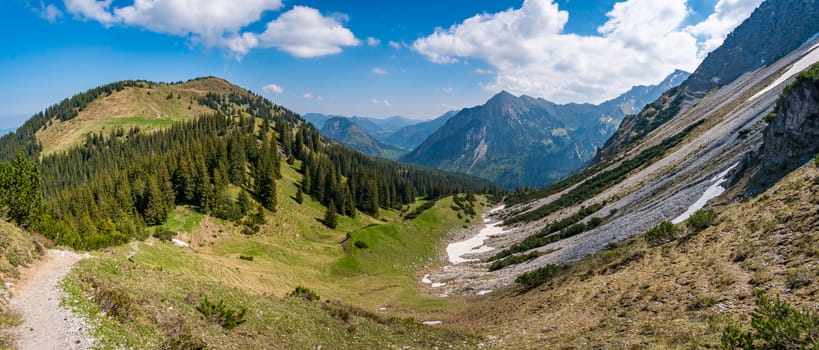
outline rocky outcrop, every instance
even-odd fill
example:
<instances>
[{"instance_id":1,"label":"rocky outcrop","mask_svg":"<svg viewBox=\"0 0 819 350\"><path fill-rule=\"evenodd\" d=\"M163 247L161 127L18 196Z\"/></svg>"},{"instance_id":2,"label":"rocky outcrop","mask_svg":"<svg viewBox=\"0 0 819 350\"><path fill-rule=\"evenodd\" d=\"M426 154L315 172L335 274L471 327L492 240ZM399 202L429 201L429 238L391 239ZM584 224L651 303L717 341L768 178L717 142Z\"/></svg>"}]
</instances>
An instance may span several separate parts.
<instances>
[{"instance_id":1,"label":"rocky outcrop","mask_svg":"<svg viewBox=\"0 0 819 350\"><path fill-rule=\"evenodd\" d=\"M727 37L722 45L708 55L697 69L682 86L687 96L701 98L714 88L730 83L743 74L757 69L775 61L796 49L812 36L819 31L819 3L813 0L766 0L748 18Z\"/></svg>"},{"instance_id":2,"label":"rocky outcrop","mask_svg":"<svg viewBox=\"0 0 819 350\"><path fill-rule=\"evenodd\" d=\"M636 116L629 116L608 142L600 149L595 157L595 162L614 154L635 142L701 99L711 90L731 83L744 74L758 69L774 62L798 48L819 31L819 3L812 0L766 0L749 17L728 36L720 47L708 54L696 70L680 85L678 90L670 91L662 96L655 102L648 105Z\"/></svg>"},{"instance_id":3,"label":"rocky outcrop","mask_svg":"<svg viewBox=\"0 0 819 350\"><path fill-rule=\"evenodd\" d=\"M769 123L764 132L763 143L757 151L750 154L746 157L743 163L744 168L755 170L745 194L753 194L758 193L810 160L819 152L819 78L819 65L815 65L807 71L799 75L796 81L785 89L777 104L776 111L767 118Z\"/></svg>"}]
</instances>

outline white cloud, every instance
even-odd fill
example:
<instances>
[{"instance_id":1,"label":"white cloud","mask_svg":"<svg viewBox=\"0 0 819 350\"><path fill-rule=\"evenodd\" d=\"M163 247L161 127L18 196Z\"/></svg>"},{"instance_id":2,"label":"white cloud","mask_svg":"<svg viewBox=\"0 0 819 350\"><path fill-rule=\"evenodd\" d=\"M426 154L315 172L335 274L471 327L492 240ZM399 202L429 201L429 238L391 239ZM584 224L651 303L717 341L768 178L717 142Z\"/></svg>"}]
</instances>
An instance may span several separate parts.
<instances>
[{"instance_id":1,"label":"white cloud","mask_svg":"<svg viewBox=\"0 0 819 350\"><path fill-rule=\"evenodd\" d=\"M686 31L704 39L701 43L701 51L706 53L715 49L721 45L725 37L738 25L745 19L750 16L753 11L764 0L720 0L715 6L715 12L710 15L707 19L695 25L687 27Z\"/></svg>"},{"instance_id":2,"label":"white cloud","mask_svg":"<svg viewBox=\"0 0 819 350\"><path fill-rule=\"evenodd\" d=\"M343 13L324 17L315 9L302 6L295 6L267 24L266 29L262 34L244 30L250 25L259 22L264 12L280 10L283 6L282 0L132 0L130 5L112 8L112 0L64 0L67 11L84 20L95 20L107 26L118 24L139 27L155 32L181 36L208 47L218 47L226 49L238 58L257 47L276 48L297 57L317 57L341 52L343 46L352 46L360 44L352 32L340 23L348 18Z\"/></svg>"},{"instance_id":3,"label":"white cloud","mask_svg":"<svg viewBox=\"0 0 819 350\"><path fill-rule=\"evenodd\" d=\"M381 40L377 38L371 37L369 37L366 39L368 47L369 46L375 46L380 44L381 42Z\"/></svg>"},{"instance_id":4,"label":"white cloud","mask_svg":"<svg viewBox=\"0 0 819 350\"><path fill-rule=\"evenodd\" d=\"M395 41L390 41L389 40L388 45L394 49L401 49L403 44Z\"/></svg>"},{"instance_id":5,"label":"white cloud","mask_svg":"<svg viewBox=\"0 0 819 350\"><path fill-rule=\"evenodd\" d=\"M385 69L377 67L373 67L371 71L373 74L380 75L385 75L390 74L388 73L390 72Z\"/></svg>"},{"instance_id":6,"label":"white cloud","mask_svg":"<svg viewBox=\"0 0 819 350\"><path fill-rule=\"evenodd\" d=\"M452 93L454 90L454 88L452 87L444 87L436 89L437 92L448 93Z\"/></svg>"},{"instance_id":7,"label":"white cloud","mask_svg":"<svg viewBox=\"0 0 819 350\"><path fill-rule=\"evenodd\" d=\"M599 102L617 95L637 84L655 84L676 68L692 71L698 65L704 55L696 36L681 26L692 11L686 6L686 0L628 0L616 3L607 14L609 20L598 28L599 35L584 36L563 32L570 13L560 10L554 0L524 0L522 7L497 13L476 15L448 28L436 28L433 34L416 40L411 47L435 63L453 63L468 59L481 59L495 68L495 79L483 87L494 92L503 89L518 94L527 94L546 98L556 102ZM476 74L490 74L489 70L475 69ZM748 15L733 13L727 16L734 18Z\"/></svg>"},{"instance_id":8,"label":"white cloud","mask_svg":"<svg viewBox=\"0 0 819 350\"><path fill-rule=\"evenodd\" d=\"M302 96L304 99L311 100L315 100L322 101L323 99L321 96L315 95L309 92L307 92L302 95Z\"/></svg>"},{"instance_id":9,"label":"white cloud","mask_svg":"<svg viewBox=\"0 0 819 350\"><path fill-rule=\"evenodd\" d=\"M266 85L262 87L262 91L266 93L273 93L280 94L284 92L284 88L276 84L271 84Z\"/></svg>"},{"instance_id":10,"label":"white cloud","mask_svg":"<svg viewBox=\"0 0 819 350\"><path fill-rule=\"evenodd\" d=\"M39 9L33 9L38 13L40 17L52 23L63 16L63 12L52 4L46 5L41 0Z\"/></svg>"},{"instance_id":11,"label":"white cloud","mask_svg":"<svg viewBox=\"0 0 819 350\"><path fill-rule=\"evenodd\" d=\"M373 104L378 105L382 105L386 107L390 107L391 105L391 104L388 100L372 99L369 101Z\"/></svg>"},{"instance_id":12,"label":"white cloud","mask_svg":"<svg viewBox=\"0 0 819 350\"><path fill-rule=\"evenodd\" d=\"M105 25L109 25L119 21L108 10L113 0L95 1L97 0L63 0L67 11L73 14L79 18L85 20L89 19L97 21Z\"/></svg>"},{"instance_id":13,"label":"white cloud","mask_svg":"<svg viewBox=\"0 0 819 350\"><path fill-rule=\"evenodd\" d=\"M475 74L486 75L490 75L495 73L494 71L477 68L473 71Z\"/></svg>"},{"instance_id":14,"label":"white cloud","mask_svg":"<svg viewBox=\"0 0 819 350\"><path fill-rule=\"evenodd\" d=\"M340 53L343 46L356 46L360 44L351 31L340 24L337 17L324 17L315 9L296 5L293 9L283 14L277 19L267 24L266 30L258 36L263 47L274 47L298 57L308 58Z\"/></svg>"}]
</instances>

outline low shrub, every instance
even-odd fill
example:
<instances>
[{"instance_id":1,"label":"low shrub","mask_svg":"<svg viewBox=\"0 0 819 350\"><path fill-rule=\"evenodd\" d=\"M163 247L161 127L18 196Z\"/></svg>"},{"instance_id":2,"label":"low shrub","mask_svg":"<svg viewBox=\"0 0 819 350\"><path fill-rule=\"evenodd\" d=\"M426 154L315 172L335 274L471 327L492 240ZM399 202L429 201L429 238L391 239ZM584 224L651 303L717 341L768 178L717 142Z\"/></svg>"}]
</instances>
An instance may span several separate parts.
<instances>
[{"instance_id":1,"label":"low shrub","mask_svg":"<svg viewBox=\"0 0 819 350\"><path fill-rule=\"evenodd\" d=\"M112 317L121 321L128 320L132 315L135 310L134 302L130 295L124 292L118 290L106 288L98 288L95 294L95 300L102 310Z\"/></svg>"},{"instance_id":2,"label":"low shrub","mask_svg":"<svg viewBox=\"0 0 819 350\"><path fill-rule=\"evenodd\" d=\"M590 229L595 228L599 226L603 223L604 220L602 218L598 217L593 217L589 220L588 224L588 228Z\"/></svg>"},{"instance_id":3,"label":"low shrub","mask_svg":"<svg viewBox=\"0 0 819 350\"><path fill-rule=\"evenodd\" d=\"M763 291L756 291L755 309L751 316L751 330L743 330L735 325L729 325L722 331L721 344L723 349L819 349L819 315L809 311L801 311L794 308L779 299L772 300L766 296Z\"/></svg>"},{"instance_id":4,"label":"low shrub","mask_svg":"<svg viewBox=\"0 0 819 350\"><path fill-rule=\"evenodd\" d=\"M242 324L246 321L244 317L246 312L246 308L241 308L237 310L230 309L225 306L222 299L215 303L211 302L206 296L202 303L196 308L205 318L207 320L218 324L225 329L230 330Z\"/></svg>"},{"instance_id":5,"label":"low shrub","mask_svg":"<svg viewBox=\"0 0 819 350\"><path fill-rule=\"evenodd\" d=\"M355 241L354 245L356 248L363 249L368 249L368 245L365 242L361 241Z\"/></svg>"},{"instance_id":6,"label":"low shrub","mask_svg":"<svg viewBox=\"0 0 819 350\"><path fill-rule=\"evenodd\" d=\"M795 269L787 272L786 279L786 285L791 289L796 289L810 285L813 279L810 272L804 269Z\"/></svg>"},{"instance_id":7,"label":"low shrub","mask_svg":"<svg viewBox=\"0 0 819 350\"><path fill-rule=\"evenodd\" d=\"M241 255L240 254L239 259L249 261L253 261L254 259L254 257L252 256Z\"/></svg>"},{"instance_id":8,"label":"low shrub","mask_svg":"<svg viewBox=\"0 0 819 350\"><path fill-rule=\"evenodd\" d=\"M563 266L550 264L535 270L520 275L515 279L515 283L522 284L527 290L538 286L546 282L567 268Z\"/></svg>"},{"instance_id":9,"label":"low shrub","mask_svg":"<svg viewBox=\"0 0 819 350\"><path fill-rule=\"evenodd\" d=\"M664 221L659 224L648 231L644 234L644 238L647 243L651 246L656 246L664 244L668 242L672 241L677 238L676 235L681 231L679 227L668 221Z\"/></svg>"},{"instance_id":10,"label":"low shrub","mask_svg":"<svg viewBox=\"0 0 819 350\"><path fill-rule=\"evenodd\" d=\"M542 255L539 251L534 251L527 254L517 255L513 255L505 258L501 260L497 260L492 263L489 268L489 271L495 271L514 264L517 264L532 260Z\"/></svg>"},{"instance_id":11,"label":"low shrub","mask_svg":"<svg viewBox=\"0 0 819 350\"><path fill-rule=\"evenodd\" d=\"M152 235L153 237L158 239L161 241L166 242L171 240L176 234L176 232L174 232L163 227L157 227Z\"/></svg>"},{"instance_id":12,"label":"low shrub","mask_svg":"<svg viewBox=\"0 0 819 350\"><path fill-rule=\"evenodd\" d=\"M687 221L686 225L690 228L695 231L699 231L704 229L714 224L717 215L716 211L710 209L708 210L703 210L701 209L691 215Z\"/></svg>"},{"instance_id":13,"label":"low shrub","mask_svg":"<svg viewBox=\"0 0 819 350\"><path fill-rule=\"evenodd\" d=\"M320 299L319 295L311 289L301 286L297 286L292 292L287 295L291 297L301 298L310 301L319 301Z\"/></svg>"}]
</instances>

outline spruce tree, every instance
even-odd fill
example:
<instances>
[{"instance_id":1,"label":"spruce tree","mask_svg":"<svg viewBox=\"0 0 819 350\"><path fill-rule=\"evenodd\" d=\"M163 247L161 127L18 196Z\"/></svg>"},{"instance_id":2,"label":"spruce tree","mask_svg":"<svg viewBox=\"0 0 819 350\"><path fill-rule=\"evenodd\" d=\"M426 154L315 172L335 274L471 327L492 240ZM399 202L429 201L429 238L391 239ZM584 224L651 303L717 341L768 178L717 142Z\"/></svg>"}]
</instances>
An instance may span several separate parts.
<instances>
[{"instance_id":1,"label":"spruce tree","mask_svg":"<svg viewBox=\"0 0 819 350\"><path fill-rule=\"evenodd\" d=\"M302 187L297 185L297 192L295 197L295 201L299 204L302 204L304 199L303 197L303 193L301 188Z\"/></svg>"},{"instance_id":2,"label":"spruce tree","mask_svg":"<svg viewBox=\"0 0 819 350\"><path fill-rule=\"evenodd\" d=\"M338 222L338 217L335 206L334 201L331 199L327 207L324 219L324 224L328 227L332 229L336 229Z\"/></svg>"},{"instance_id":3,"label":"spruce tree","mask_svg":"<svg viewBox=\"0 0 819 350\"><path fill-rule=\"evenodd\" d=\"M27 227L34 223L44 211L44 207L39 169L25 157L23 153L19 153L16 159L10 170L10 176L6 176L5 182L9 183L8 189L6 190L4 203L9 207L9 216L13 221L22 226ZM9 172L8 168L3 172Z\"/></svg>"}]
</instances>

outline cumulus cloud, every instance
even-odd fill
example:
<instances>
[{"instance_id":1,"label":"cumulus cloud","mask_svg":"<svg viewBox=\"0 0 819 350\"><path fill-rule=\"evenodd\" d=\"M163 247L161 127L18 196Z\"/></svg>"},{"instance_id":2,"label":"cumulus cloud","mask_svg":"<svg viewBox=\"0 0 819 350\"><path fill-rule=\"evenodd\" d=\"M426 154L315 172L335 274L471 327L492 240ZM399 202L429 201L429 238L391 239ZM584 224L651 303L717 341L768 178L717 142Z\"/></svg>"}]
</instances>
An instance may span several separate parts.
<instances>
[{"instance_id":1,"label":"cumulus cloud","mask_svg":"<svg viewBox=\"0 0 819 350\"><path fill-rule=\"evenodd\" d=\"M394 41L390 41L389 40L388 45L394 49L401 49L404 45L401 43Z\"/></svg>"},{"instance_id":2,"label":"cumulus cloud","mask_svg":"<svg viewBox=\"0 0 819 350\"><path fill-rule=\"evenodd\" d=\"M385 75L390 74L388 73L390 72L385 69L377 67L373 67L371 71L373 74L380 75Z\"/></svg>"},{"instance_id":3,"label":"cumulus cloud","mask_svg":"<svg viewBox=\"0 0 819 350\"><path fill-rule=\"evenodd\" d=\"M360 44L351 31L340 24L338 16L328 17L322 16L317 9L297 5L293 9L283 14L277 19L267 24L266 30L259 37L263 47L274 47L298 57L308 58L340 53L343 46L356 46Z\"/></svg>"},{"instance_id":4,"label":"cumulus cloud","mask_svg":"<svg viewBox=\"0 0 819 350\"><path fill-rule=\"evenodd\" d=\"M67 11L73 14L83 20L95 20L105 25L109 25L119 21L117 18L109 12L108 8L110 7L112 0L97 1L95 0L63 0Z\"/></svg>"},{"instance_id":5,"label":"cumulus cloud","mask_svg":"<svg viewBox=\"0 0 819 350\"><path fill-rule=\"evenodd\" d=\"M276 84L271 84L266 85L262 87L262 91L266 93L273 93L280 94L284 92L284 88Z\"/></svg>"},{"instance_id":6,"label":"cumulus cloud","mask_svg":"<svg viewBox=\"0 0 819 350\"><path fill-rule=\"evenodd\" d=\"M380 44L381 42L381 40L377 38L372 37L368 37L366 41L368 46L375 46Z\"/></svg>"},{"instance_id":7,"label":"cumulus cloud","mask_svg":"<svg viewBox=\"0 0 819 350\"><path fill-rule=\"evenodd\" d=\"M700 43L702 52L709 52L715 49L721 45L725 37L738 25L745 19L761 4L763 0L720 0L715 6L715 11L705 20L695 25L687 27L685 30L705 40Z\"/></svg>"},{"instance_id":8,"label":"cumulus cloud","mask_svg":"<svg viewBox=\"0 0 819 350\"><path fill-rule=\"evenodd\" d=\"M482 86L491 91L506 90L515 93L544 97L556 102L599 102L617 95L637 84L654 84L677 68L692 71L707 53L698 36L682 25L691 13L684 0L628 0L616 3L607 14L608 20L598 28L598 34L585 36L563 32L570 14L560 9L553 0L525 0L520 8L489 14L476 15L448 28L438 28L429 36L417 39L412 45L412 49L436 63L452 63L470 59L481 59L494 67L494 73L476 69L476 74L494 74L494 80ZM738 18L734 26L750 14L725 11L727 17ZM742 1L751 0L720 0L720 3ZM715 38L726 35L709 31Z\"/></svg>"},{"instance_id":9,"label":"cumulus cloud","mask_svg":"<svg viewBox=\"0 0 819 350\"><path fill-rule=\"evenodd\" d=\"M42 18L50 22L54 22L63 16L63 12L55 6L53 4L45 5L43 1L40 1L40 8L35 10L40 16Z\"/></svg>"},{"instance_id":10,"label":"cumulus cloud","mask_svg":"<svg viewBox=\"0 0 819 350\"><path fill-rule=\"evenodd\" d=\"M295 6L267 24L265 32L255 33L244 30L247 26L259 22L266 11L279 11L283 6L282 0L134 0L130 5L112 8L112 0L64 0L66 11L81 19L98 21L106 26L119 25L140 27L155 32L181 36L208 47L218 47L226 49L239 58L255 47L275 48L297 57L313 57L339 53L343 46L358 46L358 41L350 30L340 24L347 17L341 13L323 17L316 9L302 6Z\"/></svg>"}]
</instances>

